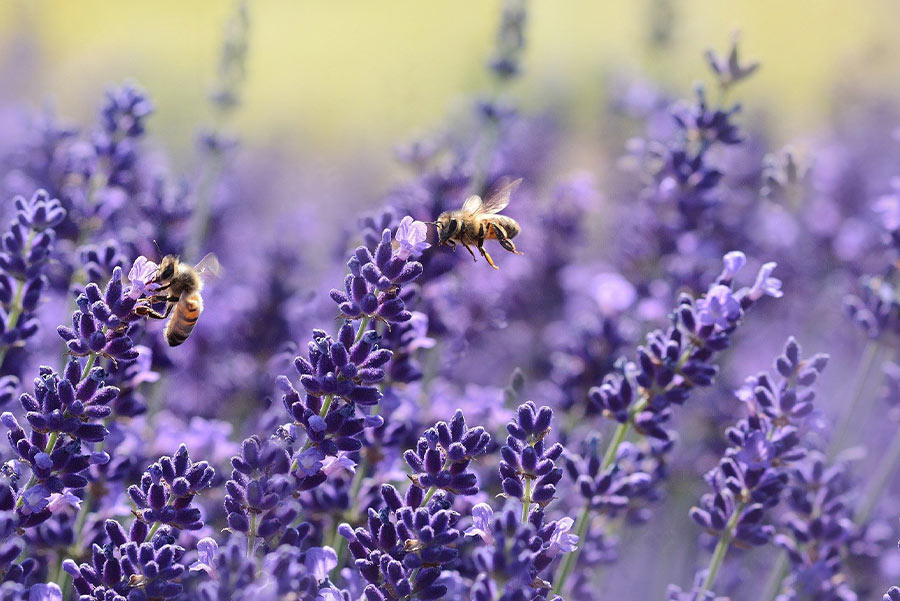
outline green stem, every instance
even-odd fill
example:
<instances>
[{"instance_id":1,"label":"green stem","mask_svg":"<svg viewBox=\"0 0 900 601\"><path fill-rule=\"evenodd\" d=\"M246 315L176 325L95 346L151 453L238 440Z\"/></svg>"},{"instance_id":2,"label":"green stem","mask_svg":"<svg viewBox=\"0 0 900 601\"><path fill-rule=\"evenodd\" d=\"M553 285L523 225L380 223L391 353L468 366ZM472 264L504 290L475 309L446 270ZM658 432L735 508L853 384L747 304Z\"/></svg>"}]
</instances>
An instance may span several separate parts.
<instances>
[{"instance_id":1,"label":"green stem","mask_svg":"<svg viewBox=\"0 0 900 601\"><path fill-rule=\"evenodd\" d=\"M610 443L607 448L601 465L601 471L606 470L614 462L619 447L626 437L630 426L630 421L625 423L619 423L617 426Z\"/></svg>"},{"instance_id":2,"label":"green stem","mask_svg":"<svg viewBox=\"0 0 900 601\"><path fill-rule=\"evenodd\" d=\"M257 518L257 514L253 513L251 516L251 520L249 534L248 538L247 553L247 557L252 557L254 550L254 545L256 537Z\"/></svg>"},{"instance_id":3,"label":"green stem","mask_svg":"<svg viewBox=\"0 0 900 601\"><path fill-rule=\"evenodd\" d=\"M150 541L152 541L154 535L157 531L161 525L161 523L156 521L150 529L145 540Z\"/></svg>"},{"instance_id":4,"label":"green stem","mask_svg":"<svg viewBox=\"0 0 900 601\"><path fill-rule=\"evenodd\" d=\"M780 552L775 562L772 567L764 589L763 595L760 597L761 601L774 601L780 591L782 583L787 574L788 566L788 561L786 553Z\"/></svg>"},{"instance_id":5,"label":"green stem","mask_svg":"<svg viewBox=\"0 0 900 601\"><path fill-rule=\"evenodd\" d=\"M326 416L333 402L333 395L326 395L323 405L318 415L323 418Z\"/></svg>"},{"instance_id":6,"label":"green stem","mask_svg":"<svg viewBox=\"0 0 900 601\"><path fill-rule=\"evenodd\" d=\"M437 488L433 486L427 490L422 503L422 506L425 506L435 493L437 490Z\"/></svg>"},{"instance_id":7,"label":"green stem","mask_svg":"<svg viewBox=\"0 0 900 601\"><path fill-rule=\"evenodd\" d=\"M58 558L58 563L56 567L56 573L52 582L56 582L63 594L63 599L66 598L65 594L68 587L68 574L62 567L63 561L62 552L60 552L60 556Z\"/></svg>"},{"instance_id":8,"label":"green stem","mask_svg":"<svg viewBox=\"0 0 900 601\"><path fill-rule=\"evenodd\" d=\"M745 506L745 502L740 502L735 508L715 548L707 570L707 574L696 595L698 599L703 598L703 593L710 590L715 581L718 572L723 562L734 536L734 531L741 514Z\"/></svg>"},{"instance_id":9,"label":"green stem","mask_svg":"<svg viewBox=\"0 0 900 601\"><path fill-rule=\"evenodd\" d=\"M523 503L521 520L523 524L527 523L528 519L531 502L531 496L532 482L531 478L526 478L525 487L525 491L523 499Z\"/></svg>"},{"instance_id":10,"label":"green stem","mask_svg":"<svg viewBox=\"0 0 900 601\"><path fill-rule=\"evenodd\" d=\"M828 458L832 459L839 452L846 447L846 440L850 424L857 421L853 419L854 413L858 412L860 403L865 395L871 376L872 371L880 362L876 360L882 350L878 340L870 340L865 348L861 360L857 367L848 402L842 404L842 410L835 425L835 431L828 448Z\"/></svg>"},{"instance_id":11,"label":"green stem","mask_svg":"<svg viewBox=\"0 0 900 601\"><path fill-rule=\"evenodd\" d=\"M560 571L552 590L551 596L556 595L560 595L567 580L577 563L578 555L584 543L584 539L589 529L591 508L589 501L585 505L578 517L576 524L576 533L578 537L578 547L564 557L560 565Z\"/></svg>"},{"instance_id":12,"label":"green stem","mask_svg":"<svg viewBox=\"0 0 900 601\"><path fill-rule=\"evenodd\" d=\"M900 455L900 436L894 434L887 451L883 455L876 469L875 475L871 478L854 517L854 522L859 525L866 522L876 506L895 471Z\"/></svg>"},{"instance_id":13,"label":"green stem","mask_svg":"<svg viewBox=\"0 0 900 601\"><path fill-rule=\"evenodd\" d=\"M22 490L22 493L17 500L15 508L18 509L24 505L24 493L33 486L37 480L37 476L33 474ZM44 452L49 455L52 454L57 442L59 436L59 432L52 432L50 436Z\"/></svg>"},{"instance_id":14,"label":"green stem","mask_svg":"<svg viewBox=\"0 0 900 601\"><path fill-rule=\"evenodd\" d=\"M563 558L559 568L559 575L554 584L553 594L557 595L561 594L568 578L576 566L583 544L590 520L591 503L586 503L577 521L576 530L579 537L579 546ZM605 471L614 462L619 447L625 439L631 424L631 418L628 422L618 424L615 431L605 452L601 466L601 471ZM642 397L635 405L632 415L641 410L646 404L646 397Z\"/></svg>"},{"instance_id":15,"label":"green stem","mask_svg":"<svg viewBox=\"0 0 900 601\"><path fill-rule=\"evenodd\" d=\"M17 284L16 291L12 300L5 327L5 331L9 332L16 327L21 316L24 311L22 304L26 280L17 280ZM23 256L27 257L30 253L34 238L37 232L34 230L30 230L23 249ZM3 346L0 350L0 367L2 367L6 355L11 347L7 346Z\"/></svg>"},{"instance_id":16,"label":"green stem","mask_svg":"<svg viewBox=\"0 0 900 601\"><path fill-rule=\"evenodd\" d=\"M87 377L96 362L98 355L96 354L91 354L88 359L82 371L81 378L79 379L83 380Z\"/></svg>"},{"instance_id":17,"label":"green stem","mask_svg":"<svg viewBox=\"0 0 900 601\"><path fill-rule=\"evenodd\" d=\"M365 332L368 325L371 319L372 318L368 316L363 316L360 322L359 327L354 340L354 344L360 341Z\"/></svg>"},{"instance_id":18,"label":"green stem","mask_svg":"<svg viewBox=\"0 0 900 601\"><path fill-rule=\"evenodd\" d=\"M324 418L327 414L333 402L333 395L326 395L323 405L319 413L320 417ZM309 449L313 446L312 440L308 439L304 444L300 451L302 452ZM298 460L296 459L292 462L291 471L296 470L299 466Z\"/></svg>"}]
</instances>

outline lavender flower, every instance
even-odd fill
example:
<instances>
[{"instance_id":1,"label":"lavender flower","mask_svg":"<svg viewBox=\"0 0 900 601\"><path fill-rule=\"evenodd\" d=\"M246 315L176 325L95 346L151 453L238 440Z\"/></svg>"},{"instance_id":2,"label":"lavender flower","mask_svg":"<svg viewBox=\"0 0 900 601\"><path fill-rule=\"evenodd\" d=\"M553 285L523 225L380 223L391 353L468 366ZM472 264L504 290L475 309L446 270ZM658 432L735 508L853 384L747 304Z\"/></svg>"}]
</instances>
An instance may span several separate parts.
<instances>
[{"instance_id":1,"label":"lavender flower","mask_svg":"<svg viewBox=\"0 0 900 601\"><path fill-rule=\"evenodd\" d=\"M552 418L552 410L546 406L539 408L530 401L518 407L516 419L507 424L508 437L505 446L501 448L500 474L503 479L503 491L506 496L519 499L523 502L523 515L527 516L530 505L534 503L542 507L553 500L557 484L562 477L563 469L555 466L555 462L563 452L563 446L557 443L545 449L544 439L549 432Z\"/></svg>"},{"instance_id":2,"label":"lavender flower","mask_svg":"<svg viewBox=\"0 0 900 601\"><path fill-rule=\"evenodd\" d=\"M116 266L103 294L95 283L88 284L76 300L78 307L72 318L73 327L59 326L57 330L61 338L65 341L70 353L77 356L99 355L114 361L130 362L136 359L138 355L134 348L134 342L127 332L128 325L142 318L137 299L123 292L121 268ZM132 290L136 286L132 280Z\"/></svg>"},{"instance_id":3,"label":"lavender flower","mask_svg":"<svg viewBox=\"0 0 900 601\"><path fill-rule=\"evenodd\" d=\"M51 256L55 239L54 228L62 222L66 214L59 201L51 198L45 190L39 190L29 199L19 196L13 200L16 211L9 230L2 237L0 256L0 344L0 366L11 347L22 343L38 331L38 322L32 316L47 285L44 269Z\"/></svg>"},{"instance_id":4,"label":"lavender flower","mask_svg":"<svg viewBox=\"0 0 900 601\"><path fill-rule=\"evenodd\" d=\"M807 451L802 445L798 429L788 420L772 420L765 412L757 412L751 404L749 416L727 430L726 434L731 444L717 466L704 477L714 491L703 496L699 505L692 508L689 514L693 520L719 539L708 570L699 585L694 590L697 595L703 595L711 589L728 548L732 543L757 546L769 543L775 534L774 526L766 523L767 515L781 501L789 480L790 468L806 457ZM785 389L805 367L800 359L800 348L794 339L788 339L784 354L776 358L775 365L783 380ZM814 361L814 367L807 370L806 384L811 384L824 366L825 357ZM796 547L793 556L801 563ZM781 539L782 544L791 547L785 539ZM765 397L765 388L760 394Z\"/></svg>"},{"instance_id":5,"label":"lavender flower","mask_svg":"<svg viewBox=\"0 0 900 601\"><path fill-rule=\"evenodd\" d=\"M377 404L381 394L375 385L386 377L382 366L391 359L390 350L376 348L380 337L373 331L369 331L356 341L354 329L348 322L341 329L336 340L321 330L313 330L313 340L309 345L308 360L301 357L295 358L295 366L300 374L300 382L307 394L316 397L328 396L341 398L350 403L366 406Z\"/></svg>"},{"instance_id":6,"label":"lavender flower","mask_svg":"<svg viewBox=\"0 0 900 601\"><path fill-rule=\"evenodd\" d=\"M370 601L397 601L408 597L425 601L442 598L448 588L436 582L440 574L440 566L453 560L458 552L452 547L462 534L454 527L460 515L445 508L446 500L441 493L423 506L424 496L420 487L410 487L404 500L393 487L385 484L380 492L387 509L381 515L370 508L367 528L352 528L347 523L340 526L339 533L349 541L350 551L357 560L356 566L363 578L369 583L365 589L365 597Z\"/></svg>"},{"instance_id":7,"label":"lavender flower","mask_svg":"<svg viewBox=\"0 0 900 601\"><path fill-rule=\"evenodd\" d=\"M309 526L297 528L290 525L298 515L298 508L288 501L292 492L311 489L325 481L326 477L320 462L309 463L300 455L297 470L293 476L290 453L277 441L272 439L261 442L256 438L250 438L243 442L240 456L232 458L233 471L230 479L226 484L225 506L229 528L249 536L251 546L257 537L275 548L279 539L288 544L303 538Z\"/></svg>"},{"instance_id":8,"label":"lavender flower","mask_svg":"<svg viewBox=\"0 0 900 601\"><path fill-rule=\"evenodd\" d=\"M159 529L149 541L147 526L137 519L127 533L118 522L109 519L104 526L110 544L104 548L94 544L90 562L77 564L69 558L63 563L64 570L74 578L74 587L83 598L108 599L174 599L184 588L177 581L185 571L185 567L181 562L185 549L177 544L171 532L166 528Z\"/></svg>"},{"instance_id":9,"label":"lavender flower","mask_svg":"<svg viewBox=\"0 0 900 601\"><path fill-rule=\"evenodd\" d=\"M409 230L404 231L404 242L397 241L398 249L396 253L392 251L392 235L390 229L385 229L373 255L365 246L358 247L347 264L350 270L345 279L345 291L331 290L331 297L338 305L343 317L348 319L367 318L374 318L390 323L398 323L409 320L411 315L398 295L400 286L411 282L420 276L423 271L422 264L408 259L413 255L404 244L409 244Z\"/></svg>"},{"instance_id":10,"label":"lavender flower","mask_svg":"<svg viewBox=\"0 0 900 601\"><path fill-rule=\"evenodd\" d=\"M210 486L216 471L204 461L193 463L185 446L181 445L172 457L164 456L157 462L149 466L141 478L140 486L134 485L128 488L128 493L138 510L139 519L157 528L161 525L167 525L175 529L197 530L203 527L199 508L190 506L198 492Z\"/></svg>"},{"instance_id":11,"label":"lavender flower","mask_svg":"<svg viewBox=\"0 0 900 601\"><path fill-rule=\"evenodd\" d=\"M739 34L735 33L732 38L731 46L727 57L722 57L711 50L706 51L705 58L716 76L720 87L724 91L729 90L733 85L752 75L760 67L758 62L753 62L742 64L739 57L738 45L740 40Z\"/></svg>"},{"instance_id":12,"label":"lavender flower","mask_svg":"<svg viewBox=\"0 0 900 601\"><path fill-rule=\"evenodd\" d=\"M473 495L479 491L476 474L469 469L471 461L476 457L485 453L490 442L490 436L482 427L468 428L462 410L457 410L450 422L439 422L433 427L428 429L418 441L415 451L409 450L404 453L404 459L414 474L411 478L415 486L429 490L426 499L438 489L460 495Z\"/></svg>"},{"instance_id":13,"label":"lavender flower","mask_svg":"<svg viewBox=\"0 0 900 601\"><path fill-rule=\"evenodd\" d=\"M524 598L562 600L559 596L548 596L551 585L543 578L545 571L559 552L569 552L572 548L570 543L578 541L567 540L560 548L559 538L568 523L551 522L545 524L543 510L538 509L530 513L527 521L523 522L518 518L514 509L508 508L489 521L489 538L492 542L481 546L475 551L474 560L478 573L471 590L471 598L480 601L499 599L510 601Z\"/></svg>"},{"instance_id":14,"label":"lavender flower","mask_svg":"<svg viewBox=\"0 0 900 601\"><path fill-rule=\"evenodd\" d=\"M31 433L27 434L12 413L5 412L0 419L9 430L9 441L21 464L29 468L31 477L15 501L15 508L19 511L23 527L31 527L46 521L51 516L50 501L51 495L84 488L88 483L86 472L90 465L107 463L109 456L104 452L83 452L82 442L96 442L104 440L109 432L100 420L110 414L109 404L119 391L115 388L103 384L104 371L98 367L84 373L78 360L71 359L62 378L48 367L41 368L40 377L34 380L35 396L25 393L20 398Z\"/></svg>"}]
</instances>

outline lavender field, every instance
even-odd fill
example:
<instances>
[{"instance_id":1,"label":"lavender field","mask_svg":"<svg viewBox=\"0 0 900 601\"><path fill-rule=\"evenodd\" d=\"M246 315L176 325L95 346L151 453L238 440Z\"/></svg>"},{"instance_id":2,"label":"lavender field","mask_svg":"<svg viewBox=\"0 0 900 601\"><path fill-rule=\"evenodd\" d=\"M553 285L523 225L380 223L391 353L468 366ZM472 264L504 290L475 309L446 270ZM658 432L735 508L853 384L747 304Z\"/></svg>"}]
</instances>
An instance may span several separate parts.
<instances>
[{"instance_id":1,"label":"lavender field","mask_svg":"<svg viewBox=\"0 0 900 601\"><path fill-rule=\"evenodd\" d=\"M497 1L487 51L473 68L485 86L455 98L452 111L422 132L381 146L345 139L342 158L318 150L312 133L303 150L259 144L241 120L259 110L250 93L256 3L237 2L221 24L203 119L186 127L196 144L182 149L154 124L165 117L152 88L132 77L94 90L94 105L84 119L0 92L0 422L9 442L0 445L0 601L541 601L900 601L900 313L900 101L892 86L855 85L853 75L836 68L834 86L807 121L748 90L769 67L744 48L754 28L705 40L687 80L631 69L593 74L604 98L576 120L571 97L529 81L535 6L525 0ZM653 0L642 24L647 55L661 58L673 42L673 2ZM0 63L8 88L41 78L13 53ZM353 102L378 105L378 87ZM47 89L40 96L66 98L66 89Z\"/></svg>"}]
</instances>

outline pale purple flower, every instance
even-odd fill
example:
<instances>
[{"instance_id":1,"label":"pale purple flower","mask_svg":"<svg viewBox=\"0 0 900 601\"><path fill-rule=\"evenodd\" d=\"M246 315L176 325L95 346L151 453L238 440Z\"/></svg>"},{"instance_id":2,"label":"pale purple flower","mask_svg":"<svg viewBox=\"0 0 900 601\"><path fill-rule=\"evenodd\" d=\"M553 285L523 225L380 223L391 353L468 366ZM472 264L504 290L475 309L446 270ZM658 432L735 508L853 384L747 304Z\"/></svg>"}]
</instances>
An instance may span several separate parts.
<instances>
[{"instance_id":1,"label":"pale purple flower","mask_svg":"<svg viewBox=\"0 0 900 601\"><path fill-rule=\"evenodd\" d=\"M755 301L766 295L776 298L780 298L783 294L781 288L782 284L781 280L770 276L778 264L774 262L770 262L764 264L760 269L756 281L748 294L750 299Z\"/></svg>"},{"instance_id":2,"label":"pale purple flower","mask_svg":"<svg viewBox=\"0 0 900 601\"><path fill-rule=\"evenodd\" d=\"M733 279L737 273L741 270L746 263L746 257L743 252L737 251L731 251L723 257L724 267L722 272L719 277L720 280L725 280L729 281Z\"/></svg>"},{"instance_id":3,"label":"pale purple flower","mask_svg":"<svg viewBox=\"0 0 900 601\"><path fill-rule=\"evenodd\" d=\"M579 536L570 532L574 524L574 520L569 517L564 517L556 522L556 527L550 539L550 545L548 551L552 557L560 553L566 553L573 552L577 547L579 540Z\"/></svg>"},{"instance_id":4,"label":"pale purple flower","mask_svg":"<svg viewBox=\"0 0 900 601\"><path fill-rule=\"evenodd\" d=\"M322 470L327 477L342 470L346 470L349 474L355 474L356 463L351 460L346 452L342 451L339 451L337 457L327 457L321 462Z\"/></svg>"},{"instance_id":5,"label":"pale purple flower","mask_svg":"<svg viewBox=\"0 0 900 601\"><path fill-rule=\"evenodd\" d=\"M894 189L893 193L882 196L873 203L872 208L880 217L883 227L889 231L895 231L900 229L900 177L895 177L891 179L891 185Z\"/></svg>"},{"instance_id":6,"label":"pale purple flower","mask_svg":"<svg viewBox=\"0 0 900 601\"><path fill-rule=\"evenodd\" d=\"M298 469L305 476L312 476L322 469L323 465L322 461L325 459L325 455L315 446L301 452L297 457Z\"/></svg>"},{"instance_id":7,"label":"pale purple flower","mask_svg":"<svg viewBox=\"0 0 900 601\"><path fill-rule=\"evenodd\" d=\"M215 575L215 559L218 552L218 545L214 539L207 537L198 541L197 545L198 559L188 568L192 572L203 572L211 577Z\"/></svg>"},{"instance_id":8,"label":"pale purple flower","mask_svg":"<svg viewBox=\"0 0 900 601\"><path fill-rule=\"evenodd\" d=\"M62 592L58 585L54 583L44 584L43 583L32 585L29 590L28 601L62 601Z\"/></svg>"},{"instance_id":9,"label":"pale purple flower","mask_svg":"<svg viewBox=\"0 0 900 601\"><path fill-rule=\"evenodd\" d=\"M401 221L394 236L393 246L396 256L406 261L410 256L414 258L419 256L431 245L426 241L427 231L427 225L422 222L413 220L411 216L405 216Z\"/></svg>"},{"instance_id":10,"label":"pale purple flower","mask_svg":"<svg viewBox=\"0 0 900 601\"><path fill-rule=\"evenodd\" d=\"M472 509L473 525L464 532L465 536L476 536L481 538L487 545L493 545L493 535L491 527L491 523L493 519L493 511L490 505L486 503L478 503Z\"/></svg>"},{"instance_id":11,"label":"pale purple flower","mask_svg":"<svg viewBox=\"0 0 900 601\"><path fill-rule=\"evenodd\" d=\"M698 318L702 325L715 325L724 329L730 326L741 314L740 302L734 296L730 286L717 285L712 287L704 297L697 300Z\"/></svg>"},{"instance_id":12,"label":"pale purple flower","mask_svg":"<svg viewBox=\"0 0 900 601\"><path fill-rule=\"evenodd\" d=\"M322 581L326 579L330 571L337 566L337 555L334 549L327 547L315 547L311 548L306 552L305 561L305 565L308 571L315 576L318 581Z\"/></svg>"},{"instance_id":13,"label":"pale purple flower","mask_svg":"<svg viewBox=\"0 0 900 601\"><path fill-rule=\"evenodd\" d=\"M132 364L128 366L123 383L131 387L136 387L143 383L150 383L155 382L159 379L160 374L152 370L153 353L149 347L142 345L135 345L134 350L138 352L138 357Z\"/></svg>"},{"instance_id":14,"label":"pale purple flower","mask_svg":"<svg viewBox=\"0 0 900 601\"><path fill-rule=\"evenodd\" d=\"M43 484L38 484L26 490L22 496L26 513L35 513L45 510L49 504L50 492Z\"/></svg>"},{"instance_id":15,"label":"pale purple flower","mask_svg":"<svg viewBox=\"0 0 900 601\"><path fill-rule=\"evenodd\" d=\"M158 267L155 263L140 255L134 262L128 274L128 281L130 285L127 295L133 299L137 299L143 295L151 295L158 289L159 285L151 282L156 275Z\"/></svg>"},{"instance_id":16,"label":"pale purple flower","mask_svg":"<svg viewBox=\"0 0 900 601\"><path fill-rule=\"evenodd\" d=\"M591 292L603 315L615 315L629 308L637 296L634 286L620 274L615 272L604 272L596 275L593 279Z\"/></svg>"},{"instance_id":17,"label":"pale purple flower","mask_svg":"<svg viewBox=\"0 0 900 601\"><path fill-rule=\"evenodd\" d=\"M341 590L331 585L329 585L320 589L316 598L316 601L343 601Z\"/></svg>"},{"instance_id":18,"label":"pale purple flower","mask_svg":"<svg viewBox=\"0 0 900 601\"><path fill-rule=\"evenodd\" d=\"M67 507L71 507L76 509L80 509L82 499L69 492L65 492L61 493L53 493L49 496L47 508L53 513L55 513Z\"/></svg>"},{"instance_id":19,"label":"pale purple flower","mask_svg":"<svg viewBox=\"0 0 900 601\"><path fill-rule=\"evenodd\" d=\"M417 311L412 311L410 319L406 323L409 328L408 333L404 335L404 340L411 339L406 345L406 352L411 353L419 349L426 349L434 347L436 340L427 336L428 328L429 324L427 315Z\"/></svg>"}]
</instances>

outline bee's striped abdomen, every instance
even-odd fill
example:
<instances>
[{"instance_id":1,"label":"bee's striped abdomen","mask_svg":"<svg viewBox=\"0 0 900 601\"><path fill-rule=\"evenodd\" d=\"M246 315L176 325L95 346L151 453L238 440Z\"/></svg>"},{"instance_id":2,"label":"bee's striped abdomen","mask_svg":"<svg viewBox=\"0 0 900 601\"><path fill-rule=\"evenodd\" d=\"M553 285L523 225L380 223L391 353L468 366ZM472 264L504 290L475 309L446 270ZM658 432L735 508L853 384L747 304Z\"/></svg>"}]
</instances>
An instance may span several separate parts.
<instances>
[{"instance_id":1,"label":"bee's striped abdomen","mask_svg":"<svg viewBox=\"0 0 900 601\"><path fill-rule=\"evenodd\" d=\"M181 298L176 305L165 330L166 339L169 345L174 347L183 343L190 335L203 309L203 302L199 292L194 292Z\"/></svg>"},{"instance_id":2,"label":"bee's striped abdomen","mask_svg":"<svg viewBox=\"0 0 900 601\"><path fill-rule=\"evenodd\" d=\"M501 226L505 234L505 238L510 239L518 235L520 231L520 225L513 219L504 215L496 215L491 217L491 221L486 225L486 239L495 239L500 237L494 226Z\"/></svg>"}]
</instances>

